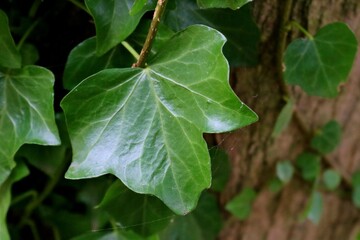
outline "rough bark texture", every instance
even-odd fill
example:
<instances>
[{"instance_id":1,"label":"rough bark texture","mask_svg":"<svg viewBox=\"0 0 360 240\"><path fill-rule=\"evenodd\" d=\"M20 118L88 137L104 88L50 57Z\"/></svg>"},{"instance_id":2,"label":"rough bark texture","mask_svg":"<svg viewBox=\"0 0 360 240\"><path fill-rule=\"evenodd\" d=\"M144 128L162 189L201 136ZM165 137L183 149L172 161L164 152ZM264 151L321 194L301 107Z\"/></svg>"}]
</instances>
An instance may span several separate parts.
<instances>
[{"instance_id":1,"label":"rough bark texture","mask_svg":"<svg viewBox=\"0 0 360 240\"><path fill-rule=\"evenodd\" d=\"M303 118L306 126L313 131L331 119L337 120L343 126L343 136L341 144L333 153L329 154L324 162L325 167L331 166L340 172L345 180L342 186L348 191L342 195L330 192L323 192L324 204L324 210L320 223L316 225L300 217L310 196L311 185L298 178L293 179L282 191L275 193L269 191L266 185L271 178L275 176L275 165L277 161L288 159L294 161L297 155L308 148L309 139L301 130L298 123L293 120L288 128L276 139L271 139L271 133L277 116L283 104L282 93L279 83L281 79L276 69L276 51L280 30L280 21L284 11L285 0L263 0L254 2L254 8L255 18L262 33L260 64L254 68L242 68L236 70L233 85L238 95L252 108L257 112L260 118L259 122L247 128L228 134L218 135L217 140L220 145L225 148L231 159L233 166L232 177L220 199L223 205L246 186L251 186L258 190L259 194L254 204L251 216L245 221L238 221L228 215L229 221L220 235L220 239L247 239L251 240L264 239L284 240L291 239L354 239L360 231L360 212L351 202L349 181L353 172L360 169L360 150L359 146L360 138L360 56L359 52L348 81L342 86L340 95L334 99L326 99L309 96L296 87L290 89L296 100L296 109ZM347 22L360 40L360 0L294 0L291 9L291 19L299 22L313 33L319 28L330 22L339 21ZM287 41L300 36L297 31L292 31Z\"/></svg>"}]
</instances>

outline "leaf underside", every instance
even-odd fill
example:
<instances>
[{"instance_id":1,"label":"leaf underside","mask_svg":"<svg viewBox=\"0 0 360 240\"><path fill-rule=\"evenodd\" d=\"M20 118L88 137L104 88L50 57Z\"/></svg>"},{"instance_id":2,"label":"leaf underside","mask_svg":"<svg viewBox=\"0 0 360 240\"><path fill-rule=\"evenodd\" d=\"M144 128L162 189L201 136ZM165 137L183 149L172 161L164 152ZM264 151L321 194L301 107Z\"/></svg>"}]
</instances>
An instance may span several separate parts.
<instances>
[{"instance_id":1,"label":"leaf underside","mask_svg":"<svg viewBox=\"0 0 360 240\"><path fill-rule=\"evenodd\" d=\"M74 179L95 177L108 173L116 175L124 184L135 192L152 194L158 197L176 213L185 214L193 209L202 190L210 186L210 162L206 144L202 136L203 132L219 132L230 131L247 125L257 120L257 116L237 98L230 88L228 81L229 68L225 58L221 52L225 39L218 31L205 26L192 26L177 34L165 44L157 54L149 60L147 68L108 69L91 76L82 82L65 97L61 104L65 113L74 153L73 161L65 177Z\"/></svg>"},{"instance_id":2,"label":"leaf underside","mask_svg":"<svg viewBox=\"0 0 360 240\"><path fill-rule=\"evenodd\" d=\"M354 62L357 49L357 41L353 33L345 23L334 23L326 26L319 30L313 39L299 39L292 42L288 47L285 54L284 60L286 68L284 75L285 80L290 84L298 85L306 92L310 95L314 95L324 97L336 97L338 93L338 87L340 83L345 82Z\"/></svg>"}]
</instances>

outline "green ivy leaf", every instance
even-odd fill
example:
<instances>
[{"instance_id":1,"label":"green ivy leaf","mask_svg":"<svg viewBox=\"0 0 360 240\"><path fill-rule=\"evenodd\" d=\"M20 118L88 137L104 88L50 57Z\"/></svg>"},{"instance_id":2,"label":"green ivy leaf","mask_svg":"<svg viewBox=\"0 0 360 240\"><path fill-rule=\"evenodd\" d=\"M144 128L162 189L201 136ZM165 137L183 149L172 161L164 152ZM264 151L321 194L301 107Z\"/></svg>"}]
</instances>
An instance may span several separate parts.
<instances>
[{"instance_id":1,"label":"green ivy leaf","mask_svg":"<svg viewBox=\"0 0 360 240\"><path fill-rule=\"evenodd\" d=\"M340 22L327 25L319 30L313 39L299 39L292 42L287 48L284 59L286 68L284 75L285 80L290 84L298 85L306 92L311 95L315 95L323 97L335 97L338 93L338 87L341 82L345 82L353 64L357 49L357 40L353 33L346 24Z\"/></svg>"},{"instance_id":2,"label":"green ivy leaf","mask_svg":"<svg viewBox=\"0 0 360 240\"><path fill-rule=\"evenodd\" d=\"M138 13L145 8L151 7L149 8L151 8L155 6L155 0L135 0L135 2L132 7L130 11L130 15L133 15Z\"/></svg>"},{"instance_id":3,"label":"green ivy leaf","mask_svg":"<svg viewBox=\"0 0 360 240\"><path fill-rule=\"evenodd\" d=\"M21 66L21 56L16 47L10 32L9 23L8 24L8 19L5 13L0 9L0 53L1 51L0 58L0 66L7 68L20 68Z\"/></svg>"},{"instance_id":4,"label":"green ivy leaf","mask_svg":"<svg viewBox=\"0 0 360 240\"><path fill-rule=\"evenodd\" d=\"M27 66L21 69L8 70L4 72L0 71L0 146L2 146L0 153L0 184L7 178L15 164L13 157L20 146L26 143L31 143L43 145L56 145L61 143L58 135L53 108L53 89L54 77L50 71L44 68L36 66Z\"/></svg>"},{"instance_id":5,"label":"green ivy leaf","mask_svg":"<svg viewBox=\"0 0 360 240\"><path fill-rule=\"evenodd\" d=\"M293 114L294 105L294 101L295 100L292 99L288 100L284 107L282 109L278 116L272 133L272 137L276 138L277 137L280 135L283 130L287 128L288 124L289 124Z\"/></svg>"},{"instance_id":6,"label":"green ivy leaf","mask_svg":"<svg viewBox=\"0 0 360 240\"><path fill-rule=\"evenodd\" d=\"M191 213L186 216L177 216L169 225L160 235L160 238L166 240L209 240L216 239L222 227L222 220L218 205L216 198L212 195L206 192L204 192L201 197L198 204L197 208Z\"/></svg>"},{"instance_id":7,"label":"green ivy leaf","mask_svg":"<svg viewBox=\"0 0 360 240\"><path fill-rule=\"evenodd\" d=\"M360 208L360 171L358 171L354 173L352 177L352 187L353 189L352 194L352 200L354 204L357 208Z\"/></svg>"},{"instance_id":8,"label":"green ivy leaf","mask_svg":"<svg viewBox=\"0 0 360 240\"><path fill-rule=\"evenodd\" d=\"M225 151L219 148L215 147L209 150L209 151L211 158L212 181L211 188L212 190L220 192L224 189L229 179L231 168L230 164L229 159Z\"/></svg>"},{"instance_id":9,"label":"green ivy leaf","mask_svg":"<svg viewBox=\"0 0 360 240\"><path fill-rule=\"evenodd\" d=\"M102 55L104 54L121 42L127 38L135 29L144 13L154 8L153 4L147 5L143 8L137 12L130 16L130 10L134 2L133 0L113 0L109 1L89 0L85 0L86 5L94 19L96 28L97 44L97 54Z\"/></svg>"},{"instance_id":10,"label":"green ivy leaf","mask_svg":"<svg viewBox=\"0 0 360 240\"><path fill-rule=\"evenodd\" d=\"M284 186L283 182L279 179L275 177L273 178L268 182L267 186L270 191L274 193L276 193L280 191L283 187Z\"/></svg>"},{"instance_id":11,"label":"green ivy leaf","mask_svg":"<svg viewBox=\"0 0 360 240\"><path fill-rule=\"evenodd\" d=\"M283 162L278 162L276 165L276 173L279 179L284 183L286 183L290 181L293 175L294 171L294 169L290 161L281 161Z\"/></svg>"},{"instance_id":12,"label":"green ivy leaf","mask_svg":"<svg viewBox=\"0 0 360 240\"><path fill-rule=\"evenodd\" d=\"M121 231L117 230L110 233L106 232L94 232L83 234L79 236L70 239L73 240L159 240L159 239L156 235L145 238L133 232L129 231Z\"/></svg>"},{"instance_id":13,"label":"green ivy leaf","mask_svg":"<svg viewBox=\"0 0 360 240\"><path fill-rule=\"evenodd\" d=\"M338 122L334 121L330 121L321 128L311 140L311 147L315 149L321 153L324 154L330 153L332 151L337 147L341 140L341 127Z\"/></svg>"},{"instance_id":14,"label":"green ivy leaf","mask_svg":"<svg viewBox=\"0 0 360 240\"><path fill-rule=\"evenodd\" d=\"M304 152L297 157L296 162L296 166L300 169L302 177L306 180L310 181L315 180L318 175L320 174L321 166L320 157L317 155L311 153L305 152Z\"/></svg>"},{"instance_id":15,"label":"green ivy leaf","mask_svg":"<svg viewBox=\"0 0 360 240\"><path fill-rule=\"evenodd\" d=\"M257 120L257 116L245 105L240 102L229 86L228 79L229 69L226 60L221 52L225 39L220 33L206 26L193 26L178 34L168 41L154 58L149 59L147 68L110 69L91 76L74 88L63 100L61 105L64 110L74 153L73 161L65 177L74 179L95 177L109 173L114 174L135 192L153 194L165 202L171 209L180 214L186 214L194 208L201 191L210 186L210 162L206 144L202 136L203 132L217 132L230 131L247 125Z\"/></svg>"},{"instance_id":16,"label":"green ivy leaf","mask_svg":"<svg viewBox=\"0 0 360 240\"><path fill-rule=\"evenodd\" d=\"M104 210L123 228L130 229L139 234L146 237L153 235L166 227L174 215L158 198L152 196L135 193L124 186L120 181L116 181L107 191L99 207Z\"/></svg>"},{"instance_id":17,"label":"green ivy leaf","mask_svg":"<svg viewBox=\"0 0 360 240\"><path fill-rule=\"evenodd\" d=\"M117 67L130 67L131 65L132 56L121 46L114 47L108 52L101 56L97 56L96 51L96 38L92 37L82 42L73 49L70 53L67 60L64 72L63 81L64 88L70 90L87 77L100 71L105 69Z\"/></svg>"},{"instance_id":18,"label":"green ivy leaf","mask_svg":"<svg viewBox=\"0 0 360 240\"><path fill-rule=\"evenodd\" d=\"M26 43L25 43L21 46L20 50L22 62L22 66L31 65L35 64L39 59L39 55L38 51L34 45Z\"/></svg>"},{"instance_id":19,"label":"green ivy leaf","mask_svg":"<svg viewBox=\"0 0 360 240\"><path fill-rule=\"evenodd\" d=\"M3 240L10 240L10 237L7 230L6 218L8 209L9 209L11 201L11 188L12 184L20 180L29 174L29 171L25 164L20 162L13 170L10 175L3 184L0 184L0 235L0 239Z\"/></svg>"},{"instance_id":20,"label":"green ivy leaf","mask_svg":"<svg viewBox=\"0 0 360 240\"><path fill-rule=\"evenodd\" d=\"M306 212L306 217L311 221L316 224L320 221L323 210L323 200L322 196L320 192L314 191L311 196L310 200L309 200Z\"/></svg>"},{"instance_id":21,"label":"green ivy leaf","mask_svg":"<svg viewBox=\"0 0 360 240\"><path fill-rule=\"evenodd\" d=\"M246 4L247 3L251 2L253 0L197 0L197 3L200 8L230 8L234 10L239 8Z\"/></svg>"},{"instance_id":22,"label":"green ivy leaf","mask_svg":"<svg viewBox=\"0 0 360 240\"><path fill-rule=\"evenodd\" d=\"M329 190L335 190L339 185L341 181L341 177L339 173L334 170L330 169L329 169L325 171L323 175L323 180L325 187Z\"/></svg>"},{"instance_id":23,"label":"green ivy leaf","mask_svg":"<svg viewBox=\"0 0 360 240\"><path fill-rule=\"evenodd\" d=\"M229 61L230 65L235 66L252 66L257 64L258 60L258 46L260 39L260 32L252 18L250 6L245 6L240 9L235 11L228 9L199 9L195 0L176 0L176 7L173 9L169 9L165 14L164 22L176 32L194 24L203 24L216 29L223 33L228 40L223 49L225 55Z\"/></svg>"},{"instance_id":24,"label":"green ivy leaf","mask_svg":"<svg viewBox=\"0 0 360 240\"><path fill-rule=\"evenodd\" d=\"M243 189L241 193L240 193L236 196L228 203L227 203L225 208L240 220L243 220L247 219L251 212L252 208L252 204L256 197L257 193L251 188L246 188L244 189Z\"/></svg>"}]
</instances>

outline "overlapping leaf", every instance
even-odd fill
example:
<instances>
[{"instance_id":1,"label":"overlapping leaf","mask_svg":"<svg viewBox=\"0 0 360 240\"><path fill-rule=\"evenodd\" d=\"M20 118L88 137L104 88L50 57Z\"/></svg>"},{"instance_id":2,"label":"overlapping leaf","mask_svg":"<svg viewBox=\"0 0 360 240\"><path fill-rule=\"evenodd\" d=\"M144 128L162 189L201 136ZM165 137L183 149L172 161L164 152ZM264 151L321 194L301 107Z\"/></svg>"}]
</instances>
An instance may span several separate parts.
<instances>
[{"instance_id":1,"label":"overlapping leaf","mask_svg":"<svg viewBox=\"0 0 360 240\"><path fill-rule=\"evenodd\" d=\"M241 7L247 3L253 1L251 0L197 0L197 3L199 7L204 8L226 8L237 9Z\"/></svg>"},{"instance_id":2,"label":"overlapping leaf","mask_svg":"<svg viewBox=\"0 0 360 240\"><path fill-rule=\"evenodd\" d=\"M338 22L326 26L320 29L313 39L299 39L292 42L287 48L284 59L286 68L284 75L285 80L290 84L295 84L300 86L306 92L311 95L315 95L323 97L335 97L338 93L338 87L341 82L345 82L353 64L357 49L357 41L353 33L346 24Z\"/></svg>"},{"instance_id":3,"label":"overlapping leaf","mask_svg":"<svg viewBox=\"0 0 360 240\"><path fill-rule=\"evenodd\" d=\"M0 11L0 66L2 66L8 68L20 68L21 66L21 56L19 52L17 50L14 42L11 35L6 14L1 10Z\"/></svg>"},{"instance_id":4,"label":"overlapping leaf","mask_svg":"<svg viewBox=\"0 0 360 240\"><path fill-rule=\"evenodd\" d=\"M154 8L154 4L150 2L149 4L145 4L143 8L138 7L133 11L135 11L131 16L130 11L134 3L134 0L111 0L107 1L91 0L85 0L86 5L94 19L96 28L97 44L97 54L101 55L105 53L125 39L131 34L136 27L144 13Z\"/></svg>"},{"instance_id":5,"label":"overlapping leaf","mask_svg":"<svg viewBox=\"0 0 360 240\"><path fill-rule=\"evenodd\" d=\"M11 169L16 165L13 159L14 155L21 145L25 143L31 143L43 145L55 145L60 143L54 117L53 104L53 89L54 77L50 71L41 67L33 66L27 66L21 69L13 70L0 71L0 168L0 184L5 180L10 173Z\"/></svg>"},{"instance_id":6,"label":"overlapping leaf","mask_svg":"<svg viewBox=\"0 0 360 240\"><path fill-rule=\"evenodd\" d=\"M168 10L165 16L165 23L173 29L173 30L178 31L194 24L203 24L215 28L225 35L228 40L224 47L224 53L232 66L251 66L257 64L258 58L258 45L260 38L260 33L258 28L252 18L250 6L249 5L245 6L240 9L235 11L228 9L199 9L195 0L176 0L176 7Z\"/></svg>"},{"instance_id":7,"label":"overlapping leaf","mask_svg":"<svg viewBox=\"0 0 360 240\"><path fill-rule=\"evenodd\" d=\"M162 200L176 213L185 214L194 208L201 191L210 186L210 162L206 144L202 136L202 132L217 132L230 131L247 125L257 120L257 116L235 96L228 83L228 65L221 51L225 38L217 31L205 26L192 26L177 34L162 47L161 51L148 61L148 68L113 69L105 70L86 79L69 93L61 104L64 109L74 152L73 162L66 175L69 178L87 178L112 173L122 180L128 187L136 192L154 194Z\"/></svg>"}]
</instances>

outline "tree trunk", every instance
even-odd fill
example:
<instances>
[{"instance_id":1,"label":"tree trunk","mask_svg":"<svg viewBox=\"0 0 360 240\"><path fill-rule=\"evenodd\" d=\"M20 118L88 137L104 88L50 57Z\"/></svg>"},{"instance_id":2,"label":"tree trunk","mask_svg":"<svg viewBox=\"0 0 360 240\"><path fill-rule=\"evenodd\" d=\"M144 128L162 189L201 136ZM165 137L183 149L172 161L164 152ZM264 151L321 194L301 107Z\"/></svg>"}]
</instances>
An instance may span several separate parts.
<instances>
[{"instance_id":1,"label":"tree trunk","mask_svg":"<svg viewBox=\"0 0 360 240\"><path fill-rule=\"evenodd\" d=\"M290 19L298 21L312 33L326 24L337 21L346 22L360 40L360 0L293 0L263 0L254 2L254 15L262 34L260 64L254 68L240 68L233 72L232 86L244 102L257 112L260 119L257 123L235 132L216 136L218 144L224 148L230 157L233 166L231 179L219 200L223 205L236 195L243 187L248 186L255 188L258 192L250 217L244 221L240 221L228 216L227 224L220 235L220 239L247 239L251 240L264 239L284 240L293 239L355 239L360 230L360 211L351 203L351 174L360 168L359 128L360 124L360 55L359 52L348 81L342 86L339 96L333 99L327 99L309 96L297 87L290 87L291 91L296 100L296 110L301 119L293 118L288 128L276 139L271 138L272 130L279 112L284 104L282 96L281 79L276 62L280 38L282 33L281 22L286 12L286 3L290 4ZM311 193L311 184L305 182L298 177L293 178L280 192L274 193L268 190L267 184L271 178L275 176L275 165L277 161L286 160L294 161L297 155L308 148L309 142L309 137L304 131L304 126L313 132L331 119L337 120L342 126L343 134L340 146L323 160L325 167L335 168L343 177L342 187L347 193L342 195L334 192L322 192L324 203L324 209L320 222L317 224L301 219L301 214L304 210ZM299 32L292 30L287 39L287 44L293 39L301 36ZM298 123L303 118L303 125Z\"/></svg>"}]
</instances>

